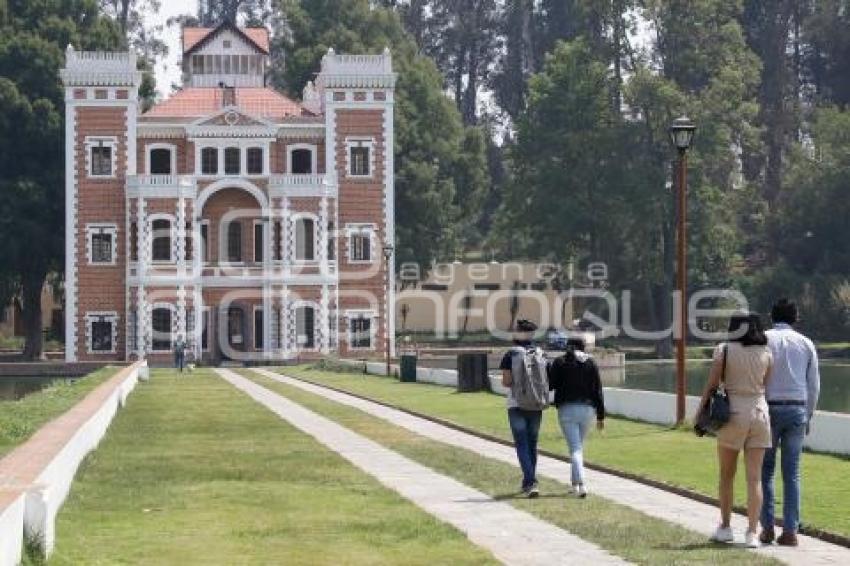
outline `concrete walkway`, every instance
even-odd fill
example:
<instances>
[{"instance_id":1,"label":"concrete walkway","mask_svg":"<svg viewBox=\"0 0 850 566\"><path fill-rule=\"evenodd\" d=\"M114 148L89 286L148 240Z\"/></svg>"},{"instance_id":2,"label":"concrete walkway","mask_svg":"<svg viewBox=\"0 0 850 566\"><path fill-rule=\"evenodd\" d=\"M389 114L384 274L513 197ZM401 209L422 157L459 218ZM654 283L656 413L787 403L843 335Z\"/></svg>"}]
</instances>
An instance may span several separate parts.
<instances>
[{"instance_id":1,"label":"concrete walkway","mask_svg":"<svg viewBox=\"0 0 850 566\"><path fill-rule=\"evenodd\" d=\"M593 470L586 470L586 476L591 493L630 507L646 514L684 527L709 537L719 522L719 513L716 507L637 482ZM253 369L259 374L286 384L360 410L433 440L472 451L481 455L518 467L514 448L477 437L382 405L262 369ZM766 546L754 551L790 564L803 565L850 564L850 549L801 535L799 548ZM538 475L567 483L570 476L569 464L555 459L541 456L538 460ZM732 526L736 533L738 542L743 542L743 534L746 529L746 518L733 513Z\"/></svg>"},{"instance_id":2,"label":"concrete walkway","mask_svg":"<svg viewBox=\"0 0 850 566\"><path fill-rule=\"evenodd\" d=\"M356 466L431 514L464 532L472 542L491 551L496 558L506 564L542 566L580 564L622 565L626 562L567 532L505 503L495 501L485 494L410 460L227 369L216 369L217 374L301 431L311 436Z\"/></svg>"}]
</instances>

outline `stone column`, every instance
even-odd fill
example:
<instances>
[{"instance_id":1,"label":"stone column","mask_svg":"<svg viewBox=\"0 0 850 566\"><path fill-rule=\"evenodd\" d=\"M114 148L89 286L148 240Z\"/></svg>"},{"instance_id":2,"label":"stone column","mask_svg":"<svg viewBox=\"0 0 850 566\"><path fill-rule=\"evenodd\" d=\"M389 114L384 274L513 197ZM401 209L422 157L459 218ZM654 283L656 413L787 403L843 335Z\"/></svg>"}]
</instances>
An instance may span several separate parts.
<instances>
[{"instance_id":1,"label":"stone column","mask_svg":"<svg viewBox=\"0 0 850 566\"><path fill-rule=\"evenodd\" d=\"M319 220L317 230L318 251L317 255L320 265L320 271L322 275L327 276L330 270L329 270L327 250L328 246L328 201L327 197L323 196L320 201L320 207Z\"/></svg>"},{"instance_id":2,"label":"stone column","mask_svg":"<svg viewBox=\"0 0 850 566\"><path fill-rule=\"evenodd\" d=\"M322 286L318 317L319 315L320 340L319 345L320 351L324 354L328 354L330 347L330 321L329 298L329 291L328 286L325 282Z\"/></svg>"},{"instance_id":3,"label":"stone column","mask_svg":"<svg viewBox=\"0 0 850 566\"><path fill-rule=\"evenodd\" d=\"M175 247L178 271L178 277L185 277L186 271L186 247L185 243L186 231L186 203L181 191L181 193L178 198L176 214L176 238Z\"/></svg>"},{"instance_id":4,"label":"stone column","mask_svg":"<svg viewBox=\"0 0 850 566\"><path fill-rule=\"evenodd\" d=\"M180 284L178 288L176 306L176 324L172 325L176 328L177 337L183 337L185 341L188 337L187 336L186 289L185 284Z\"/></svg>"},{"instance_id":5,"label":"stone column","mask_svg":"<svg viewBox=\"0 0 850 566\"><path fill-rule=\"evenodd\" d=\"M203 354L201 341L205 319L204 316L204 308L201 288L200 284L196 283L193 288L193 308L195 335L194 342L195 360L201 360ZM208 338L211 336L210 329L207 329Z\"/></svg>"},{"instance_id":6,"label":"stone column","mask_svg":"<svg viewBox=\"0 0 850 566\"><path fill-rule=\"evenodd\" d=\"M137 349L137 355L139 359L144 359L149 348L148 341L148 332L149 326L147 316L148 309L145 290L143 286L137 287L136 306L137 315L136 318L137 330L136 328L137 341L136 345Z\"/></svg>"},{"instance_id":7,"label":"stone column","mask_svg":"<svg viewBox=\"0 0 850 566\"><path fill-rule=\"evenodd\" d=\"M263 251L263 294L262 298L263 318L263 359L270 359L274 348L272 329L273 304L272 297L272 255L273 251L272 240L272 235L274 228L273 215L271 210L265 212L263 220L263 240L262 245Z\"/></svg>"}]
</instances>

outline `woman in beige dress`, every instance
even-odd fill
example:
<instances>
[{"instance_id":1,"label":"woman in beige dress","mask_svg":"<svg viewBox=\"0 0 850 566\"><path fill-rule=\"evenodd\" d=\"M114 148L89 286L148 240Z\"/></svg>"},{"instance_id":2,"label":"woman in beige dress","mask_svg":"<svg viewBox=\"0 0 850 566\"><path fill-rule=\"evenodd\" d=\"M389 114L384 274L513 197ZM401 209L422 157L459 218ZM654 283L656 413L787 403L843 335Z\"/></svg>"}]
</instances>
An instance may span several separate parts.
<instances>
[{"instance_id":1,"label":"woman in beige dress","mask_svg":"<svg viewBox=\"0 0 850 566\"><path fill-rule=\"evenodd\" d=\"M762 500L761 475L762 463L766 449L771 447L772 441L768 408L765 396L765 388L772 366L772 358L759 316L755 314L735 314L730 321L728 342L719 345L715 351L708 384L700 406L707 401L711 390L719 384L722 376L729 397L731 413L730 420L717 432L717 446L720 469L719 495L721 522L711 539L720 542L732 542L734 538L730 523L735 478L739 452L743 450L746 468L748 529L745 536L746 546L759 547L757 530ZM723 368L724 355L726 359L725 375Z\"/></svg>"}]
</instances>

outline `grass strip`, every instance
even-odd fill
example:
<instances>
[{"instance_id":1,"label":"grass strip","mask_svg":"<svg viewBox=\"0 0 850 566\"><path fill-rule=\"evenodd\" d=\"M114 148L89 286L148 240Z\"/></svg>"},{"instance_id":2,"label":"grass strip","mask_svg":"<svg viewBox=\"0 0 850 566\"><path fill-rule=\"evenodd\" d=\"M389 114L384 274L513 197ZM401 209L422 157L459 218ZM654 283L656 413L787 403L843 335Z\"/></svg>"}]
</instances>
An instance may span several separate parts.
<instances>
[{"instance_id":1,"label":"grass strip","mask_svg":"<svg viewBox=\"0 0 850 566\"><path fill-rule=\"evenodd\" d=\"M534 501L521 497L516 493L520 478L518 468L479 455L470 451L443 444L426 438L355 409L270 379L248 370L242 370L242 375L350 429L439 472L450 476L487 494L552 523L625 559L640 564L691 564L696 562L715 563L738 561L750 564L777 564L774 560L738 548L710 543L703 536L676 525L646 515L628 507L593 495L582 501L568 495L564 484L545 478L541 480L542 496Z\"/></svg>"},{"instance_id":2,"label":"grass strip","mask_svg":"<svg viewBox=\"0 0 850 566\"><path fill-rule=\"evenodd\" d=\"M604 432L592 431L585 452L586 461L635 474L674 486L690 489L711 497L716 497L718 476L715 441L696 437L689 431L617 418L608 418ZM348 372L335 372L313 369L309 365L281 368L282 373L328 385L411 410L441 418L471 429L509 440L510 436L502 397L486 393L458 393L452 388L416 383L401 383L394 379ZM850 459L826 454L804 453L802 463L803 484L802 497L803 524L850 537L850 515L845 511L850 498ZM565 454L566 448L554 409L545 412L540 438L540 448ZM736 482L735 501L741 504L745 502L745 483L741 472ZM781 515L781 485L777 477L777 514ZM743 471L742 461L738 469Z\"/></svg>"},{"instance_id":3,"label":"grass strip","mask_svg":"<svg viewBox=\"0 0 850 566\"><path fill-rule=\"evenodd\" d=\"M110 366L106 366L75 380L57 379L45 387L18 400L0 401L0 458L26 440L47 422L61 415L74 406L99 385L115 375L119 368Z\"/></svg>"},{"instance_id":4,"label":"grass strip","mask_svg":"<svg viewBox=\"0 0 850 566\"><path fill-rule=\"evenodd\" d=\"M246 396L207 369L182 377L171 370L154 370L151 381L140 384L121 411L100 447L85 461L59 518L57 548L49 564L278 564L297 565L336 564L495 564L495 560L485 551L471 544L460 532L422 511Z\"/></svg>"}]
</instances>

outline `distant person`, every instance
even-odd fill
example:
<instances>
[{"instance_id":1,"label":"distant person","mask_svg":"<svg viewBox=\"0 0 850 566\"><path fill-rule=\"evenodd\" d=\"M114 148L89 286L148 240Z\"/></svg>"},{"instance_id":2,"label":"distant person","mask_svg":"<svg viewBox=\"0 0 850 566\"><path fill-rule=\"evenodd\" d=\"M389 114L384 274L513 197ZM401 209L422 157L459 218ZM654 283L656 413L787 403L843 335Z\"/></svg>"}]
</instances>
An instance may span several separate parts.
<instances>
[{"instance_id":1,"label":"distant person","mask_svg":"<svg viewBox=\"0 0 850 566\"><path fill-rule=\"evenodd\" d=\"M555 359L549 368L549 376L550 388L555 391L554 402L557 408L559 421L569 449L571 465L571 483L574 494L581 498L587 497L585 483L583 461L583 444L595 415L598 430L604 429L605 410L602 385L598 368L592 357L585 353L585 342L579 338L571 338L567 340L565 355Z\"/></svg>"},{"instance_id":2,"label":"distant person","mask_svg":"<svg viewBox=\"0 0 850 566\"><path fill-rule=\"evenodd\" d=\"M762 473L762 483L764 498L761 519L763 529L760 539L765 545L775 541L783 546L797 546L800 521L800 462L804 436L809 433L811 420L817 405L820 389L820 379L817 352L812 341L792 328L797 321L798 315L796 304L782 298L773 306L771 315L774 325L766 334L774 360L772 375L766 392L772 430L773 446L766 453ZM774 479L776 463L776 453L780 448L783 488L783 528L780 537L775 538L774 493Z\"/></svg>"},{"instance_id":3,"label":"distant person","mask_svg":"<svg viewBox=\"0 0 850 566\"><path fill-rule=\"evenodd\" d=\"M755 314L736 314L731 317L729 325L729 340L716 348L707 386L700 405L704 405L708 400L711 390L722 382L729 397L731 417L717 432L717 449L720 467L719 495L721 516L721 523L711 538L718 542L732 542L734 538L730 523L733 500L733 489L739 453L743 449L746 469L748 528L745 537L745 545L756 549L759 545L757 530L762 501L761 474L765 450L771 447L770 423L765 388L770 375L772 357L759 316Z\"/></svg>"},{"instance_id":4,"label":"distant person","mask_svg":"<svg viewBox=\"0 0 850 566\"><path fill-rule=\"evenodd\" d=\"M506 402L509 422L523 476L521 490L528 498L536 498L539 494L538 483L536 477L537 449L539 430L542 418L542 413L548 403L549 392L545 353L531 341L538 326L532 322L520 318L516 323L513 339L514 346L504 354L500 367L502 374L502 385L508 389Z\"/></svg>"},{"instance_id":5,"label":"distant person","mask_svg":"<svg viewBox=\"0 0 850 566\"><path fill-rule=\"evenodd\" d=\"M177 338L174 344L174 354L175 366L182 373L185 366L185 356L186 344L181 334Z\"/></svg>"}]
</instances>

